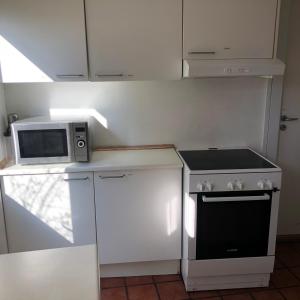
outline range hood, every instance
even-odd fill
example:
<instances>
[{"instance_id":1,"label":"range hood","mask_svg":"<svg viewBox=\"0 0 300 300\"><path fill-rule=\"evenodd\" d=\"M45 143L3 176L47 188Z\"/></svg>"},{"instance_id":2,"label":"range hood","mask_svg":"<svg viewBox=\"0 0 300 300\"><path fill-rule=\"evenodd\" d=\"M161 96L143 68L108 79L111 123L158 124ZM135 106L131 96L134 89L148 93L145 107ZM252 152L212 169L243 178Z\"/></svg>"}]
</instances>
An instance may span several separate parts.
<instances>
[{"instance_id":1,"label":"range hood","mask_svg":"<svg viewBox=\"0 0 300 300\"><path fill-rule=\"evenodd\" d=\"M220 60L209 60L192 59L188 60L183 60L183 77L186 78L218 77L231 77L254 76L279 76L284 74L285 70L285 64L278 59L262 59Z\"/></svg>"}]
</instances>

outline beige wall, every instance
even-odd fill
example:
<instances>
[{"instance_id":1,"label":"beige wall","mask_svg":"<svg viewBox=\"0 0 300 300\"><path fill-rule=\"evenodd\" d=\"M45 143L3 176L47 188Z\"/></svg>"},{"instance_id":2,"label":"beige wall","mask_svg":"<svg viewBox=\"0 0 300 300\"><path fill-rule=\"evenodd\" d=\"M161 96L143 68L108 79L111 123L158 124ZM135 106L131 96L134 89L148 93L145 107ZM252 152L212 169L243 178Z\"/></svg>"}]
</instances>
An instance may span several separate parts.
<instances>
[{"instance_id":1,"label":"beige wall","mask_svg":"<svg viewBox=\"0 0 300 300\"><path fill-rule=\"evenodd\" d=\"M50 108L94 108L107 120L108 128L106 129L98 123L92 128L94 145L124 145L172 143L181 148L192 147L227 146L242 146L249 145L261 150L263 134L267 79L259 78L228 78L224 79L206 79L158 82L88 83L6 84L5 88L8 113L16 112L22 117L28 117L48 114Z\"/></svg>"}]
</instances>

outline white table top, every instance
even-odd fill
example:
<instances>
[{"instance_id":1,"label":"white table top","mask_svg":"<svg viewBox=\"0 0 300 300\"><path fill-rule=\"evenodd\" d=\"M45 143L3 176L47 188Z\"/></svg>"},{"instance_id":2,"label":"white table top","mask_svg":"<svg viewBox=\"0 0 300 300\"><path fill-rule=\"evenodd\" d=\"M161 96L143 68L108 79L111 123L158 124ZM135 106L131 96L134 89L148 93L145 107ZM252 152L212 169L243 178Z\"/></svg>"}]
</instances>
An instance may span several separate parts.
<instances>
[{"instance_id":1,"label":"white table top","mask_svg":"<svg viewBox=\"0 0 300 300\"><path fill-rule=\"evenodd\" d=\"M104 171L130 170L164 168L182 168L183 165L178 155L174 149L153 149L149 150L125 150L103 151L97 151L92 153L91 161L87 163L76 163L54 164L24 165L9 165L0 171L0 176L9 175L36 174L61 173L72 172Z\"/></svg>"},{"instance_id":2,"label":"white table top","mask_svg":"<svg viewBox=\"0 0 300 300\"><path fill-rule=\"evenodd\" d=\"M0 299L15 300L99 300L100 292L96 245L89 245L80 247L66 248L1 255L0 256Z\"/></svg>"}]
</instances>

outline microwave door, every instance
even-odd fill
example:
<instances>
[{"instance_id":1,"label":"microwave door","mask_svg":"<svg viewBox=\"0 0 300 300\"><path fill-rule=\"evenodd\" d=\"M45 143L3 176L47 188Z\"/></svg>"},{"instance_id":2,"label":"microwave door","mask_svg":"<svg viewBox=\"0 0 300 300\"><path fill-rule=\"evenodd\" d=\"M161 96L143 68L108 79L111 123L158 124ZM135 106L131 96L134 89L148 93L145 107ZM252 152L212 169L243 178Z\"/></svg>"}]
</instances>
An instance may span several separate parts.
<instances>
[{"instance_id":1,"label":"microwave door","mask_svg":"<svg viewBox=\"0 0 300 300\"><path fill-rule=\"evenodd\" d=\"M18 163L40 163L63 162L67 162L71 161L71 153L69 153L69 148L70 150L68 136L69 136L67 128L60 128L58 129L54 128L52 129L43 129L35 130L37 129L27 130L17 130L18 140Z\"/></svg>"}]
</instances>

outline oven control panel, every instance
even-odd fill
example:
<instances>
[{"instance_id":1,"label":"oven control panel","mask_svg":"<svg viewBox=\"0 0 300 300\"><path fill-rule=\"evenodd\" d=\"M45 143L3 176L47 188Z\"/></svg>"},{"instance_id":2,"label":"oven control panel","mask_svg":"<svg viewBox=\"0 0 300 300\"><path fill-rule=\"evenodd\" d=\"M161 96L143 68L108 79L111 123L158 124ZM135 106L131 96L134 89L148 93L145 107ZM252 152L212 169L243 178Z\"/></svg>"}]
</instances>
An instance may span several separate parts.
<instances>
[{"instance_id":1,"label":"oven control panel","mask_svg":"<svg viewBox=\"0 0 300 300\"><path fill-rule=\"evenodd\" d=\"M240 191L263 190L273 190L274 188L281 189L281 172L274 172L272 173L252 173L242 174L244 173L236 174L221 174L199 175L190 175L189 180L189 192L192 193L210 192L223 191Z\"/></svg>"}]
</instances>

